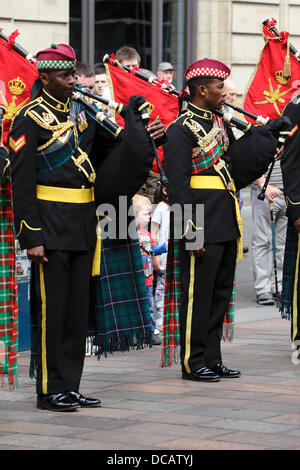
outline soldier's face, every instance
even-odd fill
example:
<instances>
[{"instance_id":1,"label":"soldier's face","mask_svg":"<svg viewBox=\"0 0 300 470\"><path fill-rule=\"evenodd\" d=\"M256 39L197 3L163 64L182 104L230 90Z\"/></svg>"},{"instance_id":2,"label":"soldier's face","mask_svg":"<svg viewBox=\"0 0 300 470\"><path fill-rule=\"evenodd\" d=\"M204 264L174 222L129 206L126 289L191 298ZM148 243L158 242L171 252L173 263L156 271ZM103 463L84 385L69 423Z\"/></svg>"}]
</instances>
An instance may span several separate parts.
<instances>
[{"instance_id":1,"label":"soldier's face","mask_svg":"<svg viewBox=\"0 0 300 470\"><path fill-rule=\"evenodd\" d=\"M55 97L60 100L64 100L72 96L76 82L75 75L75 69L60 71L50 71L46 73L41 73L40 78L42 82L45 89Z\"/></svg>"},{"instance_id":2,"label":"soldier's face","mask_svg":"<svg viewBox=\"0 0 300 470\"><path fill-rule=\"evenodd\" d=\"M211 111L213 111L221 108L225 101L226 92L225 91L224 87L224 83L223 81L218 79L213 79L209 85L205 87L206 89L205 97L204 98L206 107Z\"/></svg>"}]
</instances>

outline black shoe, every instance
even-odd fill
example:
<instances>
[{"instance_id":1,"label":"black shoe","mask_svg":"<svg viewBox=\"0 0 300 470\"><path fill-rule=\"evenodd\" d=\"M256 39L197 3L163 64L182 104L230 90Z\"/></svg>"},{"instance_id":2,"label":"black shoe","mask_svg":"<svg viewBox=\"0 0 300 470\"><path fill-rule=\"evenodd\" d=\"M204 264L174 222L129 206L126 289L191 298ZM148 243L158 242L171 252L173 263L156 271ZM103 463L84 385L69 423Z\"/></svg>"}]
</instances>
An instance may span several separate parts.
<instances>
[{"instance_id":1,"label":"black shoe","mask_svg":"<svg viewBox=\"0 0 300 470\"><path fill-rule=\"evenodd\" d=\"M240 376L241 374L242 373L238 370L231 370L226 367L222 364L218 364L210 369L217 374L222 378L236 378Z\"/></svg>"},{"instance_id":2,"label":"black shoe","mask_svg":"<svg viewBox=\"0 0 300 470\"><path fill-rule=\"evenodd\" d=\"M85 397L78 392L74 391L68 391L67 394L71 399L75 401L82 407L88 408L89 407L101 407L101 402L99 399L89 398Z\"/></svg>"},{"instance_id":3,"label":"black shoe","mask_svg":"<svg viewBox=\"0 0 300 470\"><path fill-rule=\"evenodd\" d=\"M220 376L207 367L204 367L190 373L188 373L184 371L182 373L182 379L196 381L217 382L220 380Z\"/></svg>"},{"instance_id":4,"label":"black shoe","mask_svg":"<svg viewBox=\"0 0 300 470\"><path fill-rule=\"evenodd\" d=\"M45 409L51 411L63 411L61 412L69 411L73 411L79 408L79 403L71 398L67 395L63 393L58 393L54 394L39 394L37 397L37 409Z\"/></svg>"}]
</instances>

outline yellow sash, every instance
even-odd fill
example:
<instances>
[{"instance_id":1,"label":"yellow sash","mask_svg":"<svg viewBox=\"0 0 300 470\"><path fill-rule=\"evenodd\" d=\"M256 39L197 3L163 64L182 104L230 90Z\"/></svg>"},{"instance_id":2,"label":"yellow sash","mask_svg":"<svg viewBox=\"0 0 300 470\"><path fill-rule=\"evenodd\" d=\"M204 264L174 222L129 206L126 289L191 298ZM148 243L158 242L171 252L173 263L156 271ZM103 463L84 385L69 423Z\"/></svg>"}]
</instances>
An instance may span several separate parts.
<instances>
[{"instance_id":1,"label":"yellow sash","mask_svg":"<svg viewBox=\"0 0 300 470\"><path fill-rule=\"evenodd\" d=\"M235 202L236 218L240 232L240 236L237 240L237 260L243 260L243 251L242 228L242 221L240 213L239 204L237 199L235 195L235 186L232 179L231 182L230 187L226 187L224 182L220 176L208 175L192 175L190 182L190 187L193 189L207 189L228 190L233 198Z\"/></svg>"},{"instance_id":2,"label":"yellow sash","mask_svg":"<svg viewBox=\"0 0 300 470\"><path fill-rule=\"evenodd\" d=\"M74 188L54 187L41 185L37 185L37 199L55 202L72 203L80 204L89 203L94 201L94 187L88 188ZM101 229L98 223L97 230L97 240L95 248L92 269L92 276L100 275L101 247Z\"/></svg>"}]
</instances>

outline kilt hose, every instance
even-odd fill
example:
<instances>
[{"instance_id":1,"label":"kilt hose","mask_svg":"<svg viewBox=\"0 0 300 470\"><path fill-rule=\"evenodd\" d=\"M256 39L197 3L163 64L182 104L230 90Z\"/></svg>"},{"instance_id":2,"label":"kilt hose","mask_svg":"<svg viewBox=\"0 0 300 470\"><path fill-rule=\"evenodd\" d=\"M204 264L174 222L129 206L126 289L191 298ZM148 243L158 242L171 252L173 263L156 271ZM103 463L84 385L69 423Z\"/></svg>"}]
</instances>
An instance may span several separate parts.
<instances>
[{"instance_id":1,"label":"kilt hose","mask_svg":"<svg viewBox=\"0 0 300 470\"><path fill-rule=\"evenodd\" d=\"M192 256L185 250L184 241L180 245L180 258L182 291L183 295L180 311L181 362L182 370L191 373L202 367L213 367L218 363L222 363L221 348L220 344L223 332L223 322L232 294L236 262L236 240L222 243L210 244L205 244L205 252L203 256L198 258Z\"/></svg>"},{"instance_id":2,"label":"kilt hose","mask_svg":"<svg viewBox=\"0 0 300 470\"><path fill-rule=\"evenodd\" d=\"M38 394L57 393L69 390L78 391L80 381L84 363L86 334L88 327L90 276L92 263L93 251L52 251L45 251L49 262L42 264L32 263L31 294L31 311L32 357L31 370L36 372L36 386Z\"/></svg>"}]
</instances>

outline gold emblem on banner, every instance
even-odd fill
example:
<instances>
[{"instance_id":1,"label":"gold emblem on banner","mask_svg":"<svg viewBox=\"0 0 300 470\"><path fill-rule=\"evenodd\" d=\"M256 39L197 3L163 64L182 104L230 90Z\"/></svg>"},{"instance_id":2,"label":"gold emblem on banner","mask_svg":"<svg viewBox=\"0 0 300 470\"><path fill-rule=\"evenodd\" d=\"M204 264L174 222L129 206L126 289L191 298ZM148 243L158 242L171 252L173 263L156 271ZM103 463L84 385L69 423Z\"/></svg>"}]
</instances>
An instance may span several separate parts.
<instances>
[{"instance_id":1,"label":"gold emblem on banner","mask_svg":"<svg viewBox=\"0 0 300 470\"><path fill-rule=\"evenodd\" d=\"M277 71L275 74L276 81L280 84L283 85L287 84L290 79L290 76L289 78L285 78L283 74L283 70L279 70L281 71Z\"/></svg>"},{"instance_id":2,"label":"gold emblem on banner","mask_svg":"<svg viewBox=\"0 0 300 470\"><path fill-rule=\"evenodd\" d=\"M10 104L8 103L1 89L0 92L6 112L4 116L3 115L3 120L12 120L15 115L24 105L30 98L26 98L21 104L17 105L16 104L17 96L21 95L26 90L26 84L19 77L12 79L7 83L8 89L10 93L16 96L12 96Z\"/></svg>"},{"instance_id":3,"label":"gold emblem on banner","mask_svg":"<svg viewBox=\"0 0 300 470\"><path fill-rule=\"evenodd\" d=\"M288 80L284 78L282 74L282 78L280 78L281 76L280 72L275 73L279 75L276 76L277 81L281 80L282 81L275 90L274 90L272 82L270 78L268 79L269 83L269 90L267 90L263 91L263 95L265 96L265 100L263 101L254 102L254 104L258 104L260 105L265 104L269 104L267 103L273 104L278 115L281 116L281 113L278 107L278 103L282 104L286 103L284 98L281 98L292 90L294 88L290 88L282 92L280 92L283 82L285 79L287 84Z\"/></svg>"}]
</instances>

